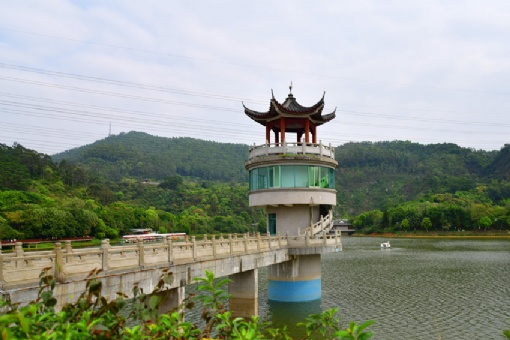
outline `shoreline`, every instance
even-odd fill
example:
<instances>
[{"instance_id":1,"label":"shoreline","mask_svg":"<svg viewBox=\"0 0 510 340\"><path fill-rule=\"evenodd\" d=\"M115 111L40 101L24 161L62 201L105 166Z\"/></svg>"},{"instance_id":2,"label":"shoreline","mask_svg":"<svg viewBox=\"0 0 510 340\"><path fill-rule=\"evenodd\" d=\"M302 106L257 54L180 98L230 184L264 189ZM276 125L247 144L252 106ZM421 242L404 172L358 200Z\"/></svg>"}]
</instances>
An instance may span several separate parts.
<instances>
[{"instance_id":1,"label":"shoreline","mask_svg":"<svg viewBox=\"0 0 510 340\"><path fill-rule=\"evenodd\" d=\"M405 234L383 233L359 234L354 234L351 236L358 237L369 237L392 238L421 238L438 239L442 238L447 239L510 239L510 233L506 232L500 234L496 234L492 233L484 235L474 234L467 235L449 234L438 234L436 233L427 235L422 233L416 234L411 233Z\"/></svg>"}]
</instances>

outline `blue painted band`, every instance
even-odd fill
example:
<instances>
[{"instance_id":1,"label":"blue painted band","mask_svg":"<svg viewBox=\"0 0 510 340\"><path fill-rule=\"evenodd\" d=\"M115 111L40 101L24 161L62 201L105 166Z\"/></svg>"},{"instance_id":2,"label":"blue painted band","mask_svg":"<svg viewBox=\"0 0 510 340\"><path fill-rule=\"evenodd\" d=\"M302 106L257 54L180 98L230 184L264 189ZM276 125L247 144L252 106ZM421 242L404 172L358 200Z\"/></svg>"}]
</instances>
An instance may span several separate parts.
<instances>
[{"instance_id":1,"label":"blue painted band","mask_svg":"<svg viewBox=\"0 0 510 340\"><path fill-rule=\"evenodd\" d=\"M300 302L316 300L321 298L321 278L313 280L305 281L277 281L269 280L268 291L268 298L269 300L285 302Z\"/></svg>"}]
</instances>

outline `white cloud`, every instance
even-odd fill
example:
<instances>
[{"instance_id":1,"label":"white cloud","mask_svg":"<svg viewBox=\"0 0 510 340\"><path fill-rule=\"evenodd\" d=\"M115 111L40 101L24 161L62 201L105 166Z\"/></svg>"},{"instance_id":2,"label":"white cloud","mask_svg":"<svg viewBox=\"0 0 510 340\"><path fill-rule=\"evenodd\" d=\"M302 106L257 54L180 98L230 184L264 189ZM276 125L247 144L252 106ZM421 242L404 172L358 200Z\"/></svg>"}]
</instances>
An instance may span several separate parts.
<instances>
[{"instance_id":1,"label":"white cloud","mask_svg":"<svg viewBox=\"0 0 510 340\"><path fill-rule=\"evenodd\" d=\"M0 131L0 143L10 144L14 141L43 152L54 153L98 138L108 121L114 121L118 128L140 130L164 136L180 135L244 143L263 142L263 129L244 116L241 100L256 110L267 110L272 88L279 101L285 99L290 81L294 83L294 94L302 105L313 105L326 90L327 111L337 107L337 119L320 130L323 141L338 144L346 141L405 139L423 143L450 142L474 148L498 149L507 142L510 76L509 47L510 3L495 1L442 1L412 2L400 0L390 1L269 1L245 2L233 1L155 2L87 1L7 2L0 14L0 31L1 63L182 90L187 94L106 84L0 67L0 75L55 84L141 96L144 100L25 84L0 78L0 92L129 110L139 110L140 114L124 112L126 120L118 119L123 114L99 110L96 117L80 116L80 124L72 121L71 107L45 119L32 118L27 125L27 115L37 113L27 109L16 111L1 105L2 115L12 128ZM50 133L55 126L82 137L66 140L64 132ZM30 105L34 99L17 99ZM153 102L149 98L160 98L163 102Z\"/></svg>"}]
</instances>

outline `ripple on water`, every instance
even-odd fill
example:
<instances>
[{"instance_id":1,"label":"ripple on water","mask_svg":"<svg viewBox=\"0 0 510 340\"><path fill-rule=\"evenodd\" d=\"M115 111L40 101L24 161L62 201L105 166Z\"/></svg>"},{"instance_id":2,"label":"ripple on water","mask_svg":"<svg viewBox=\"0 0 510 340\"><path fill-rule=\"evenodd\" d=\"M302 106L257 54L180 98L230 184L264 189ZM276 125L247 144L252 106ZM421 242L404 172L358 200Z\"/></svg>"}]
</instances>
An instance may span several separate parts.
<instances>
[{"instance_id":1,"label":"ripple on water","mask_svg":"<svg viewBox=\"0 0 510 340\"><path fill-rule=\"evenodd\" d=\"M339 307L338 315L345 326L350 321L377 320L371 328L376 334L373 339L417 339L467 339L496 339L500 337L502 330L510 328L510 278L510 241L396 239L391 241L392 249L381 250L378 245L388 239L343 237L344 252L324 255L322 261L322 283L323 287L321 309ZM259 294L259 312L269 320L278 320L279 315L286 315L287 323L297 318L296 306L276 310L267 303L267 291L264 287L264 270L258 272L261 279Z\"/></svg>"}]
</instances>

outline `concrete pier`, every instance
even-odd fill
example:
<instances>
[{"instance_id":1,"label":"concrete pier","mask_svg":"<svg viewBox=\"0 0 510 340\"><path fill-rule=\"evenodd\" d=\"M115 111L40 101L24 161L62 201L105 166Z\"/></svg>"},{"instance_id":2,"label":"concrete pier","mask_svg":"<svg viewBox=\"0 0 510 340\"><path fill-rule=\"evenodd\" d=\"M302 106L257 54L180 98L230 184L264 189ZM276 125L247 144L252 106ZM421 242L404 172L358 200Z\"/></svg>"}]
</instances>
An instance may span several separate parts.
<instances>
[{"instance_id":1,"label":"concrete pier","mask_svg":"<svg viewBox=\"0 0 510 340\"><path fill-rule=\"evenodd\" d=\"M254 315L258 315L258 269L248 271L235 274L228 276L233 281L228 284L228 291L231 295L230 302L230 310L233 315L248 318Z\"/></svg>"},{"instance_id":2,"label":"concrete pier","mask_svg":"<svg viewBox=\"0 0 510 340\"><path fill-rule=\"evenodd\" d=\"M308 255L295 256L289 261L269 266L268 280L269 278L268 296L269 300L284 302L300 302L317 300L321 298L321 257L320 254Z\"/></svg>"}]
</instances>

